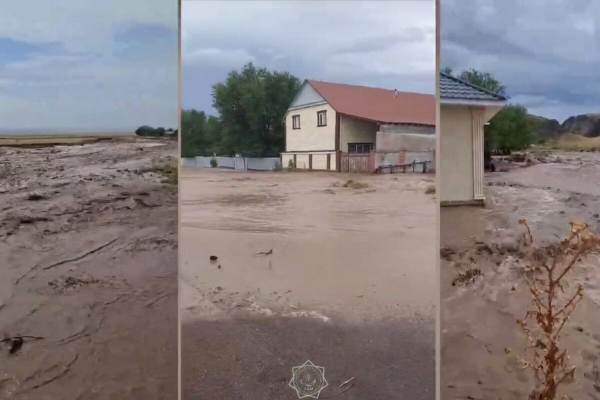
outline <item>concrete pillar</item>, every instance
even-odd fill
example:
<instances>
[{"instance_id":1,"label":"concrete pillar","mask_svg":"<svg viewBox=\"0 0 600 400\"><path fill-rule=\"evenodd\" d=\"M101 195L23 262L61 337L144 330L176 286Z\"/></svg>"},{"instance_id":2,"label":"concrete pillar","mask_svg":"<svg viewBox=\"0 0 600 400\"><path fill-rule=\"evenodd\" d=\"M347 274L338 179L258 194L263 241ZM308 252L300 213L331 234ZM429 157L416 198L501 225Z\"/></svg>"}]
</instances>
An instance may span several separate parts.
<instances>
[{"instance_id":1,"label":"concrete pillar","mask_svg":"<svg viewBox=\"0 0 600 400\"><path fill-rule=\"evenodd\" d=\"M484 192L484 115L484 109L473 108L471 109L472 121L472 140L473 162L473 189L474 191L473 196L474 200L484 200L485 197Z\"/></svg>"}]
</instances>

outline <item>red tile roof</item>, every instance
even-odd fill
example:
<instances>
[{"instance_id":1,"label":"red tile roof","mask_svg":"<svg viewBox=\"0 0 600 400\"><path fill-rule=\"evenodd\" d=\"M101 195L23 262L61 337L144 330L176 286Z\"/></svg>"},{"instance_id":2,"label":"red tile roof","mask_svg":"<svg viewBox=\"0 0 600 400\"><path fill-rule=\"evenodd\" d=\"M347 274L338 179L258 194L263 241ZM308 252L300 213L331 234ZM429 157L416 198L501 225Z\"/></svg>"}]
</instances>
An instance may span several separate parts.
<instances>
[{"instance_id":1,"label":"red tile roof","mask_svg":"<svg viewBox=\"0 0 600 400\"><path fill-rule=\"evenodd\" d=\"M398 91L394 97L394 90L334 83L311 80L307 80L310 85L339 113L382 123L397 124L413 124L435 126L435 97L431 95Z\"/></svg>"}]
</instances>

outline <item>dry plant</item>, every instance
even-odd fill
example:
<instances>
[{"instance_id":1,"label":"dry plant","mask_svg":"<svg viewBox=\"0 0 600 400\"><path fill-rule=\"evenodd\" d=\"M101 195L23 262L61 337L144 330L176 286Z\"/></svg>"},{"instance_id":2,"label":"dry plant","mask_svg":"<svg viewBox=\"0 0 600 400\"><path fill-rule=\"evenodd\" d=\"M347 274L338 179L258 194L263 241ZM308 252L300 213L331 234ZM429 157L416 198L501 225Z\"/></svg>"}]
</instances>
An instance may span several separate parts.
<instances>
[{"instance_id":1,"label":"dry plant","mask_svg":"<svg viewBox=\"0 0 600 400\"><path fill-rule=\"evenodd\" d=\"M588 225L571 223L570 234L559 243L545 247L535 247L530 228L524 218L518 222L526 227L522 243L524 252L525 276L532 299L533 309L528 311L524 320L516 320L528 338L527 352L533 353L530 361L519 359L524 369L530 369L535 373L536 385L528 400L555 400L557 395L557 387L573 379L575 367L567 365L568 358L566 349L561 348L559 342L560 334L583 295L583 287L579 284L573 293L567 294L564 288L568 287L566 280L567 276L588 254L600 251L600 236L590 231Z\"/></svg>"}]
</instances>

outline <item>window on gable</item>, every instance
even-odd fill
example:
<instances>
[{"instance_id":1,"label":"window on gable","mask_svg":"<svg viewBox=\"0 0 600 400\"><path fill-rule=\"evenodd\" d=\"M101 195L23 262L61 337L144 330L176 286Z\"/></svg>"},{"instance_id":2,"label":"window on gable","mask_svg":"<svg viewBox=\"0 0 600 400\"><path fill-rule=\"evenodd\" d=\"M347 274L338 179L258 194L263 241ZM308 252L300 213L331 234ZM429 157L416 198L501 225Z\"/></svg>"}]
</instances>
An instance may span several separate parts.
<instances>
[{"instance_id":1,"label":"window on gable","mask_svg":"<svg viewBox=\"0 0 600 400\"><path fill-rule=\"evenodd\" d=\"M318 111L317 114L317 126L326 126L327 124L326 115L326 111Z\"/></svg>"},{"instance_id":2,"label":"window on gable","mask_svg":"<svg viewBox=\"0 0 600 400\"><path fill-rule=\"evenodd\" d=\"M294 115L293 117L292 115L293 129L300 129L300 115Z\"/></svg>"}]
</instances>

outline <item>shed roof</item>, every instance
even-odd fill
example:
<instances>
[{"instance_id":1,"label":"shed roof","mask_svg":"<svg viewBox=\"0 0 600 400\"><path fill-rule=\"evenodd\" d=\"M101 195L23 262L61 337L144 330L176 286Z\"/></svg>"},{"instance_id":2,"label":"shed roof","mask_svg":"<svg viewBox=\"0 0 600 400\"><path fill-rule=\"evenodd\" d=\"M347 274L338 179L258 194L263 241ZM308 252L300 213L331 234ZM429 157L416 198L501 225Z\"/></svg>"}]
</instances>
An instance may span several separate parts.
<instances>
[{"instance_id":1,"label":"shed roof","mask_svg":"<svg viewBox=\"0 0 600 400\"><path fill-rule=\"evenodd\" d=\"M342 84L311 80L306 81L323 97L336 112L381 123L396 124L409 124L435 126L435 96L410 92L403 92L379 88Z\"/></svg>"},{"instance_id":2,"label":"shed roof","mask_svg":"<svg viewBox=\"0 0 600 400\"><path fill-rule=\"evenodd\" d=\"M444 73L440 73L440 81L439 85L440 97L442 99L455 100L467 100L490 101L507 101L506 97L472 84L463 80Z\"/></svg>"}]
</instances>

